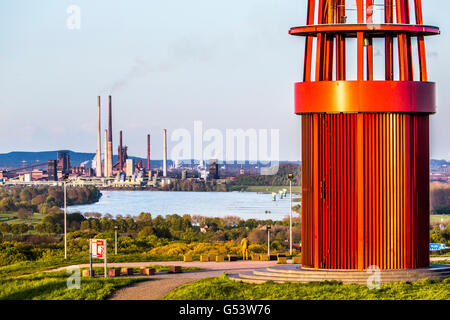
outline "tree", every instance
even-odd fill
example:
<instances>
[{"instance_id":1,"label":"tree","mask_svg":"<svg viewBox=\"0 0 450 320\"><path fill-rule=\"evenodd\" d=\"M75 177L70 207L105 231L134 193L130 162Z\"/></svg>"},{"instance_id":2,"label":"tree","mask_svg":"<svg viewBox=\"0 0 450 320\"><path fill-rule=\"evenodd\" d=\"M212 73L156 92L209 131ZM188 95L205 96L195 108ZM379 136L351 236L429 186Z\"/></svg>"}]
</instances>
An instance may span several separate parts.
<instances>
[{"instance_id":1,"label":"tree","mask_svg":"<svg viewBox=\"0 0 450 320\"><path fill-rule=\"evenodd\" d=\"M249 219L245 221L246 227L247 227L251 230L257 227L258 226L258 222L254 219Z\"/></svg>"},{"instance_id":2,"label":"tree","mask_svg":"<svg viewBox=\"0 0 450 320\"><path fill-rule=\"evenodd\" d=\"M152 222L152 217L150 213L147 213L141 212L137 218L136 221L140 226L151 226Z\"/></svg>"},{"instance_id":3,"label":"tree","mask_svg":"<svg viewBox=\"0 0 450 320\"><path fill-rule=\"evenodd\" d=\"M446 184L434 182L430 186L430 200L431 204L432 212L436 214L446 214L450 213L450 185Z\"/></svg>"},{"instance_id":4,"label":"tree","mask_svg":"<svg viewBox=\"0 0 450 320\"><path fill-rule=\"evenodd\" d=\"M20 193L20 200L23 201L29 201L31 200L33 196L31 192L28 188L24 188Z\"/></svg>"},{"instance_id":5,"label":"tree","mask_svg":"<svg viewBox=\"0 0 450 320\"><path fill-rule=\"evenodd\" d=\"M31 203L34 205L38 205L42 204L46 202L46 196L44 194L40 194L36 196L32 199Z\"/></svg>"},{"instance_id":6,"label":"tree","mask_svg":"<svg viewBox=\"0 0 450 320\"><path fill-rule=\"evenodd\" d=\"M88 230L90 229L90 225L89 220L84 220L86 221L81 222L80 226L80 230Z\"/></svg>"},{"instance_id":7,"label":"tree","mask_svg":"<svg viewBox=\"0 0 450 320\"><path fill-rule=\"evenodd\" d=\"M19 219L30 219L34 213L24 208L20 208L17 212L17 215Z\"/></svg>"},{"instance_id":8,"label":"tree","mask_svg":"<svg viewBox=\"0 0 450 320\"><path fill-rule=\"evenodd\" d=\"M153 228L150 226L145 226L138 234L138 238L144 238L153 234Z\"/></svg>"},{"instance_id":9,"label":"tree","mask_svg":"<svg viewBox=\"0 0 450 320\"><path fill-rule=\"evenodd\" d=\"M10 224L6 223L2 222L4 223L0 223L0 232L6 233L10 233L11 232L11 228Z\"/></svg>"},{"instance_id":10,"label":"tree","mask_svg":"<svg viewBox=\"0 0 450 320\"><path fill-rule=\"evenodd\" d=\"M14 203L13 199L10 197L5 197L0 200L0 210L3 211L13 211L16 209Z\"/></svg>"},{"instance_id":11,"label":"tree","mask_svg":"<svg viewBox=\"0 0 450 320\"><path fill-rule=\"evenodd\" d=\"M242 219L240 217L234 216L225 216L223 219L226 227L235 227L239 225L239 223Z\"/></svg>"},{"instance_id":12,"label":"tree","mask_svg":"<svg viewBox=\"0 0 450 320\"><path fill-rule=\"evenodd\" d=\"M204 223L205 217L200 215L192 215L191 218L191 223L194 225L202 225L200 224Z\"/></svg>"},{"instance_id":13,"label":"tree","mask_svg":"<svg viewBox=\"0 0 450 320\"><path fill-rule=\"evenodd\" d=\"M267 242L267 231L262 229L256 229L258 230L253 230L248 236L248 240L253 243L255 243L262 244Z\"/></svg>"},{"instance_id":14,"label":"tree","mask_svg":"<svg viewBox=\"0 0 450 320\"><path fill-rule=\"evenodd\" d=\"M54 233L53 229L54 229L52 224L48 222L41 222L35 226L35 231L41 234L49 234Z\"/></svg>"},{"instance_id":15,"label":"tree","mask_svg":"<svg viewBox=\"0 0 450 320\"><path fill-rule=\"evenodd\" d=\"M28 232L29 229L30 231L30 226L28 224L22 223L19 223L11 225L11 232L14 234L22 234Z\"/></svg>"},{"instance_id":16,"label":"tree","mask_svg":"<svg viewBox=\"0 0 450 320\"><path fill-rule=\"evenodd\" d=\"M155 235L160 238L171 238L171 233L167 225L166 226L166 221L161 217L163 216L158 215L153 221L153 230Z\"/></svg>"}]
</instances>

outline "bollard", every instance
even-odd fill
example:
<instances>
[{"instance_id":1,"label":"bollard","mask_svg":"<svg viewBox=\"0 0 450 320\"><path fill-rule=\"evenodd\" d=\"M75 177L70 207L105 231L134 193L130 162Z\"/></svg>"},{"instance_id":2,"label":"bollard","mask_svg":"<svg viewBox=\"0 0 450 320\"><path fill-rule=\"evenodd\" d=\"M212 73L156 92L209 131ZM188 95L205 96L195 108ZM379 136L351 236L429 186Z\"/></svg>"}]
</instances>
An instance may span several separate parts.
<instances>
[{"instance_id":1,"label":"bollard","mask_svg":"<svg viewBox=\"0 0 450 320\"><path fill-rule=\"evenodd\" d=\"M120 275L120 269L109 269L108 272L108 276L111 277L119 277Z\"/></svg>"},{"instance_id":2,"label":"bollard","mask_svg":"<svg viewBox=\"0 0 450 320\"><path fill-rule=\"evenodd\" d=\"M182 271L182 267L180 266L170 266L169 274L170 273L181 273Z\"/></svg>"},{"instance_id":3,"label":"bollard","mask_svg":"<svg viewBox=\"0 0 450 320\"><path fill-rule=\"evenodd\" d=\"M277 260L277 264L286 264L287 262L287 258L285 256L283 257L284 256L279 256Z\"/></svg>"},{"instance_id":4,"label":"bollard","mask_svg":"<svg viewBox=\"0 0 450 320\"><path fill-rule=\"evenodd\" d=\"M125 268L121 268L121 274L124 275L133 275L133 273L134 273L132 268L128 268L124 267Z\"/></svg>"},{"instance_id":5,"label":"bollard","mask_svg":"<svg viewBox=\"0 0 450 320\"><path fill-rule=\"evenodd\" d=\"M82 272L82 277L87 277L91 276L89 274L90 270L88 269L84 270ZM96 276L95 275L95 273L93 269L92 271L92 277Z\"/></svg>"},{"instance_id":6,"label":"bollard","mask_svg":"<svg viewBox=\"0 0 450 320\"><path fill-rule=\"evenodd\" d=\"M155 269L150 267L141 267L140 270L141 275L143 275L150 276L155 274Z\"/></svg>"},{"instance_id":7,"label":"bollard","mask_svg":"<svg viewBox=\"0 0 450 320\"><path fill-rule=\"evenodd\" d=\"M293 257L292 260L292 264L301 264L301 257L299 256L295 256L297 257Z\"/></svg>"}]
</instances>

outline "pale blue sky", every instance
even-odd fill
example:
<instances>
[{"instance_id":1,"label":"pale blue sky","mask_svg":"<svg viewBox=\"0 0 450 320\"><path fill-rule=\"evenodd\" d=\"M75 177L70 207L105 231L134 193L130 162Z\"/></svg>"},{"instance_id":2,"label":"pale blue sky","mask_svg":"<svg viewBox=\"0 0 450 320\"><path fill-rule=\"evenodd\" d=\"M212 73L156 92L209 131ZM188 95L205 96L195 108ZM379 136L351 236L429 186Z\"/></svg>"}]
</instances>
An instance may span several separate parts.
<instances>
[{"instance_id":1,"label":"pale blue sky","mask_svg":"<svg viewBox=\"0 0 450 320\"><path fill-rule=\"evenodd\" d=\"M96 96L101 95L105 112L108 93L113 94L114 142L116 151L119 129L124 130L124 141L129 147L129 154L141 156L146 155L146 133L152 133L152 154L154 159L162 156L162 128L169 129L186 128L192 132L194 120L202 120L205 128L280 129L280 159L298 160L300 156L300 118L293 113L293 83L301 80L303 59L303 39L287 35L289 27L305 24L306 0L191 0L154 1L149 0L113 1L109 0L1 0L0 5L0 152L68 149L85 152L96 152ZM450 24L448 0L423 0L425 24L440 26L442 36L427 39L429 80L438 82L438 114L431 117L431 157L436 158L447 158L450 148L449 130L450 112L447 101L450 101L450 53L448 32ZM69 30L66 25L68 5L78 5L81 9L81 30Z\"/></svg>"}]
</instances>

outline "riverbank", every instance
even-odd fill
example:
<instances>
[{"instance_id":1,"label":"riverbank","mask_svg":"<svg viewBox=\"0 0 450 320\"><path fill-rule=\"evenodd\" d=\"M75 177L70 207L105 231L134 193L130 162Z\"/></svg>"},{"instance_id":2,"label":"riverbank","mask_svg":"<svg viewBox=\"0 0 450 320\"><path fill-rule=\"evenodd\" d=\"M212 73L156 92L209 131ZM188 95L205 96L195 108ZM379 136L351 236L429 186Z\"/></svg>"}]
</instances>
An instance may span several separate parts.
<instances>
[{"instance_id":1,"label":"riverbank","mask_svg":"<svg viewBox=\"0 0 450 320\"><path fill-rule=\"evenodd\" d=\"M237 185L229 186L229 189L225 190L166 190L161 187L146 186L124 187L98 187L99 190L104 191L151 191L184 192L249 192L266 193L270 194L274 192L277 193L281 190L286 189L289 193L290 187L288 186L257 186ZM301 186L292 186L292 193L301 193Z\"/></svg>"}]
</instances>

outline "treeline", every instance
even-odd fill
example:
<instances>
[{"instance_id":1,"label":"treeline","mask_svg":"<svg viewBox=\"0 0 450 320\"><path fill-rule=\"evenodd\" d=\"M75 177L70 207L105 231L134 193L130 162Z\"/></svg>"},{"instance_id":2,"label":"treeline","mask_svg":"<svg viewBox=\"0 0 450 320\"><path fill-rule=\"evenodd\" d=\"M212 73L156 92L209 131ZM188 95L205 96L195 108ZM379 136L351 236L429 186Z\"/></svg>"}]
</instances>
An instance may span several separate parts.
<instances>
[{"instance_id":1,"label":"treeline","mask_svg":"<svg viewBox=\"0 0 450 320\"><path fill-rule=\"evenodd\" d=\"M57 212L64 204L64 192L62 187L27 187L15 186L13 187L6 187L0 188L0 212L17 212L20 218L26 218L31 216L33 212L38 212L44 214L51 212ZM80 186L78 187L67 187L67 205L87 204L96 202L100 199L101 195L100 191L95 186Z\"/></svg>"},{"instance_id":2,"label":"treeline","mask_svg":"<svg viewBox=\"0 0 450 320\"><path fill-rule=\"evenodd\" d=\"M450 214L450 184L441 183L437 182L430 183L430 198L431 210L433 214Z\"/></svg>"},{"instance_id":3,"label":"treeline","mask_svg":"<svg viewBox=\"0 0 450 320\"><path fill-rule=\"evenodd\" d=\"M107 214L91 213L85 216L78 213L67 214L68 244L71 254L85 254L88 249L88 239L93 238L107 239L111 244L114 240L114 234L117 227L119 251L123 254L147 254L172 255L177 256L183 252L206 253L216 249L235 254L239 252L239 243L242 238L247 237L254 250L265 251L267 240L265 225L272 225L271 244L272 249L284 252L287 248L288 230L289 220L278 221L250 219L246 220L233 216L220 218L172 214L164 217L159 215L154 217L149 213L142 213L135 217L128 216L124 217L119 215L114 218ZM47 214L40 223L34 225L30 224L16 224L0 223L0 266L22 261L41 259L48 257L57 256L63 254L63 239L64 215L61 211ZM294 241L298 242L301 238L298 218L294 224ZM167 253L164 248L170 249Z\"/></svg>"},{"instance_id":4,"label":"treeline","mask_svg":"<svg viewBox=\"0 0 450 320\"><path fill-rule=\"evenodd\" d=\"M436 226L431 230L430 235L430 241L431 243L435 243L446 244L447 247L450 247L450 224L448 224L445 228L440 226Z\"/></svg>"},{"instance_id":5,"label":"treeline","mask_svg":"<svg viewBox=\"0 0 450 320\"><path fill-rule=\"evenodd\" d=\"M295 164L288 164L280 164L277 172L273 175L265 175L249 174L239 175L232 183L232 185L253 186L289 186L289 181L288 174L292 173L294 175L293 180L293 185L301 185L301 165Z\"/></svg>"},{"instance_id":6,"label":"treeline","mask_svg":"<svg viewBox=\"0 0 450 320\"><path fill-rule=\"evenodd\" d=\"M184 191L205 192L209 192L214 191L223 192L230 191L226 184L218 184L214 181L201 181L189 179L184 180L175 180L170 183L172 184L165 185L160 188L161 190L166 191Z\"/></svg>"},{"instance_id":7,"label":"treeline","mask_svg":"<svg viewBox=\"0 0 450 320\"><path fill-rule=\"evenodd\" d=\"M81 232L87 234L93 234L113 232L117 229L120 234L125 234L137 238L144 238L148 236L153 236L171 241L183 241L187 242L198 241L214 242L221 241L239 240L247 236L252 242L263 243L267 241L265 227L271 224L273 235L273 240L286 239L289 222L287 218L281 221L248 219L244 220L238 217L230 216L223 218L172 214L164 217L159 215L154 217L149 213L142 213L135 217L128 216L124 217L119 215L114 218L108 214L103 216L98 213L89 213L85 216L79 213L68 213L67 218L67 232ZM16 224L0 223L0 233L16 235L31 233L56 236L63 234L64 222L64 213L60 211L47 214L39 224ZM298 217L294 221L294 226L299 225L300 221Z\"/></svg>"}]
</instances>

